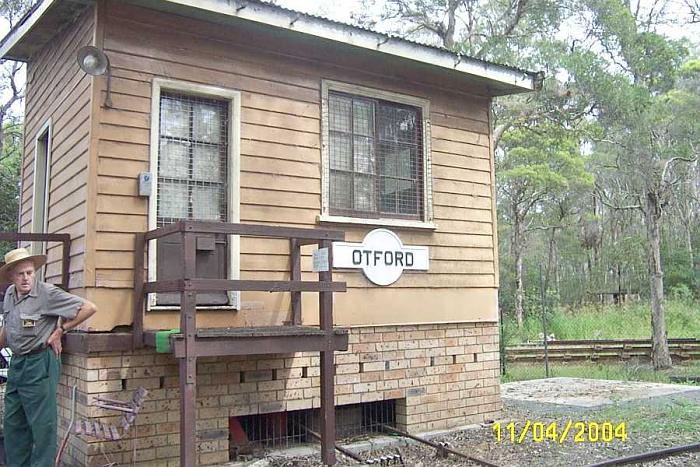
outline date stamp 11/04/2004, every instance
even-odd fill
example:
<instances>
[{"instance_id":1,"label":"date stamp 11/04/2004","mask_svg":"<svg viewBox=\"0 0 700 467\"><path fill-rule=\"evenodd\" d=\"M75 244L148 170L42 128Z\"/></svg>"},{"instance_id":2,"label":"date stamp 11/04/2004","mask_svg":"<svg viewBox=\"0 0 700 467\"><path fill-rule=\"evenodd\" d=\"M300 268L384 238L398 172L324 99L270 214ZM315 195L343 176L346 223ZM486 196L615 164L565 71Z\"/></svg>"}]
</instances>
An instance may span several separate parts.
<instances>
[{"instance_id":1,"label":"date stamp 11/04/2004","mask_svg":"<svg viewBox=\"0 0 700 467\"><path fill-rule=\"evenodd\" d=\"M504 442L514 444L522 444L526 442L533 442L537 443L552 442L563 444L567 439L571 439L574 443L597 443L624 442L628 440L626 422L598 421L575 421L570 419L565 422L534 422L527 419L524 424L512 422L505 424L495 422L492 427L497 442Z\"/></svg>"}]
</instances>

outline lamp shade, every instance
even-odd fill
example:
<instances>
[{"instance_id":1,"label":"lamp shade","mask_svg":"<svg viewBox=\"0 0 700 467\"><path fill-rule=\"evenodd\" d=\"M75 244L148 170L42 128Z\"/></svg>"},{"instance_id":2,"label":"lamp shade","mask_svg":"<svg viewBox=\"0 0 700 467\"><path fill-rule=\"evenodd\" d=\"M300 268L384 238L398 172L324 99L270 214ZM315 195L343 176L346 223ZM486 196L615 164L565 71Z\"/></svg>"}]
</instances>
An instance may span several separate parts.
<instances>
[{"instance_id":1,"label":"lamp shade","mask_svg":"<svg viewBox=\"0 0 700 467\"><path fill-rule=\"evenodd\" d=\"M81 69L86 73L93 76L102 75L106 72L109 66L109 61L106 55L99 49L93 46L85 46L80 48L77 55L77 61Z\"/></svg>"}]
</instances>

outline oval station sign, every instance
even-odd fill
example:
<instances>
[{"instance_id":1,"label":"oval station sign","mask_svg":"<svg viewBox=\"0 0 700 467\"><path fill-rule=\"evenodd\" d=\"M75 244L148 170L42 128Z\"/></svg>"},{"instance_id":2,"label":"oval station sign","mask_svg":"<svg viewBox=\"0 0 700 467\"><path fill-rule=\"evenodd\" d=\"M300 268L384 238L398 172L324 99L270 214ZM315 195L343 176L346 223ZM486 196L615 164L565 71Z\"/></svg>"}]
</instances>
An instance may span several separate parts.
<instances>
[{"instance_id":1,"label":"oval station sign","mask_svg":"<svg viewBox=\"0 0 700 467\"><path fill-rule=\"evenodd\" d=\"M428 246L404 246L399 237L392 231L385 229L376 229L369 232L365 237L362 243L333 242L333 268L361 268L368 280L378 285L386 286L392 284L399 279L404 270L428 270L429 262Z\"/></svg>"}]
</instances>

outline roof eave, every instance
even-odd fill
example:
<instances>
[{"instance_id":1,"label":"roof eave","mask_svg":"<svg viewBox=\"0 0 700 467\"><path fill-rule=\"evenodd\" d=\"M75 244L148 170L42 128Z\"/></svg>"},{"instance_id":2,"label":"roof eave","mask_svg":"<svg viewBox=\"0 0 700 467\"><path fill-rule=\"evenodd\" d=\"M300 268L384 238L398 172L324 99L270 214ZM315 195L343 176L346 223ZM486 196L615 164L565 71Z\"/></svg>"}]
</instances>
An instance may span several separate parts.
<instances>
[{"instance_id":1,"label":"roof eave","mask_svg":"<svg viewBox=\"0 0 700 467\"><path fill-rule=\"evenodd\" d=\"M542 78L541 74L495 64L456 54L448 51L411 42L402 39L309 15L263 3L242 0L232 1L208 0L127 0L132 3L154 8L169 6L168 11L186 10L209 14L222 15L259 23L321 38L430 65L443 69L459 72L494 82L493 95L501 95L535 91L541 88Z\"/></svg>"},{"instance_id":2,"label":"roof eave","mask_svg":"<svg viewBox=\"0 0 700 467\"><path fill-rule=\"evenodd\" d=\"M244 20L345 44L369 51L378 52L424 64L440 69L464 74L488 83L489 94L495 96L533 91L541 88L543 75L455 54L439 48L423 45L384 34L255 1L234 0L126 0L131 3L151 8L187 15L194 12L201 16L221 16ZM8 34L0 44L0 57L21 61L29 61L31 45L27 40L31 38L32 31L36 29L35 34L41 34L37 26L50 9L70 4L90 4L93 0L44 0L37 5Z\"/></svg>"},{"instance_id":3,"label":"roof eave","mask_svg":"<svg viewBox=\"0 0 700 467\"><path fill-rule=\"evenodd\" d=\"M12 30L5 36L0 44L0 58L21 61L27 61L29 57L13 53L14 49L20 42L37 24L40 19L58 0L43 0L28 12Z\"/></svg>"}]
</instances>

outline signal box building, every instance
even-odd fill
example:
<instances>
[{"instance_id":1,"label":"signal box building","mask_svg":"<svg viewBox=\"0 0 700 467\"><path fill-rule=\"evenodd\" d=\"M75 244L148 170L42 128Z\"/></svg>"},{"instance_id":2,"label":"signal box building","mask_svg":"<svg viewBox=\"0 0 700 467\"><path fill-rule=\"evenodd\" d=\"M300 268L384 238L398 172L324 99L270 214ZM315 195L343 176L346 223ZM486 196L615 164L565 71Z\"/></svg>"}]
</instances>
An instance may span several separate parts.
<instances>
[{"instance_id":1,"label":"signal box building","mask_svg":"<svg viewBox=\"0 0 700 467\"><path fill-rule=\"evenodd\" d=\"M71 434L62 459L67 465L103 465L106 460L148 466L217 464L250 448L279 440L312 441L311 431L324 438L324 461L333 462L333 438L351 425L389 425L413 433L491 420L499 415L498 269L490 106L493 97L531 91L541 86L541 76L253 0L42 0L0 43L2 58L27 62L19 242L28 246L33 234L68 234L66 255L59 241L30 244L50 257L43 276L96 303L100 309L83 330L66 336L59 400L61 437L71 418L75 386L75 420L118 427L119 439ZM138 386L149 392L128 430L118 424L121 417L99 405L99 399L129 400Z\"/></svg>"}]
</instances>

